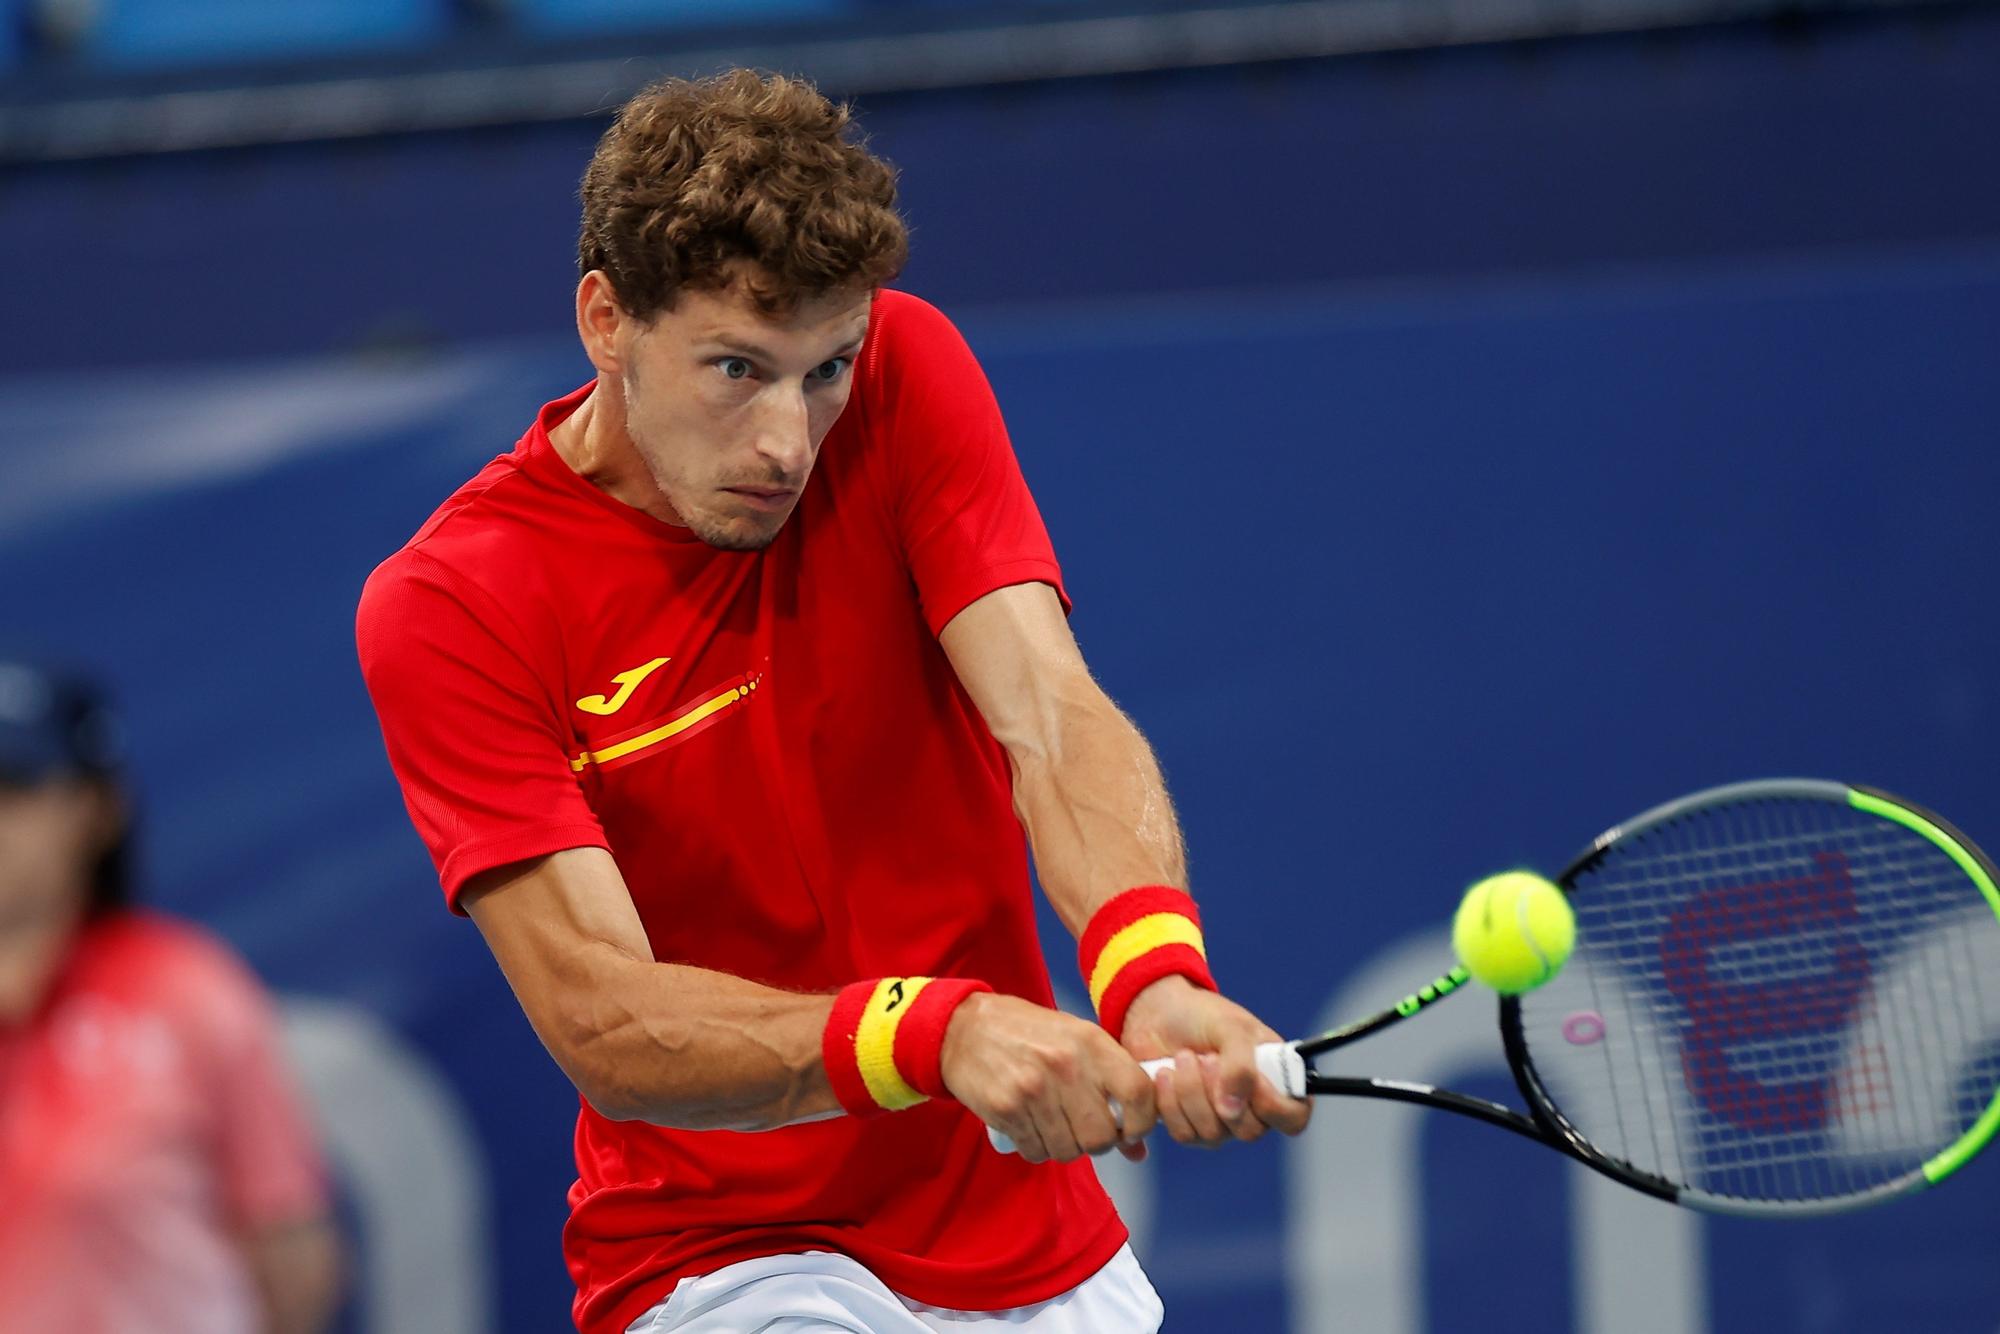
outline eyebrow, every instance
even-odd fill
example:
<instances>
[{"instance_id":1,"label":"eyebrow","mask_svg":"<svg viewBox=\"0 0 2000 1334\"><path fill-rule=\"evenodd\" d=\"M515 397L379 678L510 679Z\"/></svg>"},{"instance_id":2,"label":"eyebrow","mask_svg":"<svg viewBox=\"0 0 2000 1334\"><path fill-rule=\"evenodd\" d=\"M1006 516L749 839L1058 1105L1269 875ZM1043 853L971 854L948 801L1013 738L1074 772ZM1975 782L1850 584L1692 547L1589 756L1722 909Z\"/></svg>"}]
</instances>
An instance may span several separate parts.
<instances>
[{"instance_id":1,"label":"eyebrow","mask_svg":"<svg viewBox=\"0 0 2000 1334\"><path fill-rule=\"evenodd\" d=\"M775 354L758 344L726 333L716 332L704 336L699 342L768 364L778 360ZM829 357L852 356L858 352L865 342L867 330L865 326L847 342L833 352Z\"/></svg>"}]
</instances>

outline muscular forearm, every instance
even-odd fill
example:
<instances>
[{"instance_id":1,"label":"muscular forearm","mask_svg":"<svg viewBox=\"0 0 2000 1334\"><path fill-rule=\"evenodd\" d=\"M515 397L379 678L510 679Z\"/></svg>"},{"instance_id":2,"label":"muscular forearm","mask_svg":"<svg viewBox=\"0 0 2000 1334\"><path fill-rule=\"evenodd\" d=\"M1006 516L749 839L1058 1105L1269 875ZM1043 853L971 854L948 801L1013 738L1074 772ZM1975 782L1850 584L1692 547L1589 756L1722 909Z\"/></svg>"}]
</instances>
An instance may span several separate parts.
<instances>
[{"instance_id":1,"label":"muscular forearm","mask_svg":"<svg viewBox=\"0 0 2000 1334\"><path fill-rule=\"evenodd\" d=\"M1053 712L1016 738L1002 737L1013 765L1016 809L1029 835L1044 892L1073 934L1080 933L1096 908L1121 890L1147 884L1186 885L1185 855L1180 830L1157 762L1141 733L1081 671L1048 691L1043 707Z\"/></svg>"},{"instance_id":2,"label":"muscular forearm","mask_svg":"<svg viewBox=\"0 0 2000 1334\"><path fill-rule=\"evenodd\" d=\"M1152 884L1186 889L1185 858L1180 833L1156 762L1140 733L1097 688L1070 633L1057 592L1045 584L1024 584L997 589L966 607L944 627L939 638L959 678L1011 761L1016 810L1029 834L1045 893L1072 932L1083 935L1097 910L1124 891ZM1253 1049L1278 1034L1223 996L1193 984L1178 967L1162 976L1141 973L1115 1026L1129 1056L1176 1058L1172 1080L1157 1082L1162 1115L1182 1142L1219 1143L1223 1137L1253 1138L1269 1125L1294 1133L1305 1125L1307 1103L1287 1099L1257 1079ZM1008 1116L1008 1098L980 1109L987 1122L1013 1134L1020 1118ZM1153 1084L1145 1084L1146 1106L1119 1131L1142 1134L1152 1115ZM1079 1144L1059 1131L1042 1145L1058 1158ZM1131 1110L1138 1106L1106 1079L1097 1086ZM1108 1118L1095 1126L1098 1137L1110 1134Z\"/></svg>"},{"instance_id":3,"label":"muscular forearm","mask_svg":"<svg viewBox=\"0 0 2000 1334\"><path fill-rule=\"evenodd\" d=\"M601 848L579 848L484 874L467 885L463 898L545 1046L590 1103L606 1116L685 1128L763 1129L838 1110L821 1062L821 1039L834 998L785 992L715 971L653 961L648 941L613 861Z\"/></svg>"},{"instance_id":4,"label":"muscular forearm","mask_svg":"<svg viewBox=\"0 0 2000 1334\"><path fill-rule=\"evenodd\" d=\"M550 1049L595 1107L605 1115L689 1129L759 1130L839 1111L821 1060L821 1041L833 997L786 993L724 974L683 965L661 964L608 952L592 965L596 974L571 994L589 998L587 1012L576 1015Z\"/></svg>"},{"instance_id":5,"label":"muscular forearm","mask_svg":"<svg viewBox=\"0 0 2000 1334\"><path fill-rule=\"evenodd\" d=\"M1095 683L1072 636L1055 590L1046 584L1028 583L997 589L964 608L940 633L940 643L993 735L1006 749L1012 770L1015 809L1028 833L1044 892L1071 931L1079 934L1096 908L1123 890L1153 883L1185 888L1185 860L1180 833L1157 763L1141 734Z\"/></svg>"}]
</instances>

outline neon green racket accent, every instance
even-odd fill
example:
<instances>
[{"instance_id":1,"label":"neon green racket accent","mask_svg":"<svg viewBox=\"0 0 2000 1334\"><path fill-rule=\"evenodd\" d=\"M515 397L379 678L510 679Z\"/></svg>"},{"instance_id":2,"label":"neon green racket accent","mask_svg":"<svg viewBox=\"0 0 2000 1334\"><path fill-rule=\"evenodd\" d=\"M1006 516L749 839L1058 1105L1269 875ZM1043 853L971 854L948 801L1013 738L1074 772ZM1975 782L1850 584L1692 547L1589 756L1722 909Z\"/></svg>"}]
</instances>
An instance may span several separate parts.
<instances>
[{"instance_id":1,"label":"neon green racket accent","mask_svg":"<svg viewBox=\"0 0 2000 1334\"><path fill-rule=\"evenodd\" d=\"M1954 839L1921 816L1893 803L1850 789L1847 799L1854 808L1900 823L1920 834L1944 851L1976 884L1996 914L2000 918L2000 890L1981 864ZM1922 1165L1922 1174L1933 1186L1959 1169L2000 1132L2000 1090L1996 1092L1983 1113L1960 1139Z\"/></svg>"},{"instance_id":2,"label":"neon green racket accent","mask_svg":"<svg viewBox=\"0 0 2000 1334\"><path fill-rule=\"evenodd\" d=\"M1472 976L1462 964L1458 964L1419 991L1403 998L1394 1007L1397 1013L1405 1017L1413 1015L1430 1003L1466 984Z\"/></svg>"},{"instance_id":3,"label":"neon green racket accent","mask_svg":"<svg viewBox=\"0 0 2000 1334\"><path fill-rule=\"evenodd\" d=\"M1986 871L1959 843L1923 817L1896 804L1850 789L1847 799L1853 807L1891 820L1907 827L1922 835L1951 857L1981 890L1996 915L2000 918L2000 891Z\"/></svg>"},{"instance_id":4,"label":"neon green racket accent","mask_svg":"<svg viewBox=\"0 0 2000 1334\"><path fill-rule=\"evenodd\" d=\"M1979 1119L1956 1143L1923 1164L1921 1171L1930 1184L1935 1185L1959 1169L1986 1145L2000 1130L2000 1091L1995 1096Z\"/></svg>"}]
</instances>

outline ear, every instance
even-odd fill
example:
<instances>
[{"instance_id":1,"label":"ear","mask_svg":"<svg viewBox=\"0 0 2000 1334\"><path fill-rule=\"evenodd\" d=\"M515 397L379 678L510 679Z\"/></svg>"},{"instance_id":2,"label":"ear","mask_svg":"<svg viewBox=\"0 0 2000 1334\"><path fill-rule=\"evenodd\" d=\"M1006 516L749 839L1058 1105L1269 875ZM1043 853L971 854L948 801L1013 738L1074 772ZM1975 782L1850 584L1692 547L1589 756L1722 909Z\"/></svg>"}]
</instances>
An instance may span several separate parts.
<instances>
[{"instance_id":1,"label":"ear","mask_svg":"<svg viewBox=\"0 0 2000 1334\"><path fill-rule=\"evenodd\" d=\"M90 783L86 789L87 811L87 835L92 855L100 855L109 850L127 831L131 818L131 807L122 789L115 782L101 780Z\"/></svg>"},{"instance_id":2,"label":"ear","mask_svg":"<svg viewBox=\"0 0 2000 1334\"><path fill-rule=\"evenodd\" d=\"M587 356L600 373L616 376L623 371L623 338L633 321L619 303L608 278L601 270L592 270L584 275L578 285L575 298L577 331Z\"/></svg>"}]
</instances>

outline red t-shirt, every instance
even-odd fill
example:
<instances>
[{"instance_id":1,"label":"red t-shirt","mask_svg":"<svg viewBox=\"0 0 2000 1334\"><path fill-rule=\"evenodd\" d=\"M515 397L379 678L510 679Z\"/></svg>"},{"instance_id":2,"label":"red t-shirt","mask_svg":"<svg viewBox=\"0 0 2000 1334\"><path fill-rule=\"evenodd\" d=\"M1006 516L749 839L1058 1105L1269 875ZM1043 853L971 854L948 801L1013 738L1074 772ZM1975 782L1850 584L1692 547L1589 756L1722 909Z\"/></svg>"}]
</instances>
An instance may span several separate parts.
<instances>
[{"instance_id":1,"label":"red t-shirt","mask_svg":"<svg viewBox=\"0 0 2000 1334\"><path fill-rule=\"evenodd\" d=\"M48 994L25 1024L0 1026L0 1327L49 1334L88 1334L141 1329L169 1334L251 1334L266 1327L263 1305L244 1250L245 1237L259 1230L324 1216L329 1204L313 1136L283 1067L274 1015L260 985L222 945L192 927L150 914L120 913L88 923L70 947Z\"/></svg>"},{"instance_id":2,"label":"red t-shirt","mask_svg":"<svg viewBox=\"0 0 2000 1334\"><path fill-rule=\"evenodd\" d=\"M693 964L789 989L829 991L856 979L898 974L971 977L1044 1004L1053 1002L1034 927L1024 837L1012 809L1008 766L934 637L959 610L991 590L1028 581L1060 586L1060 572L982 371L950 322L915 297L880 293L848 406L830 433L792 518L763 552L720 552L577 478L547 438L590 388L548 405L519 444L464 486L367 582L357 625L362 664L407 803L453 905L467 877L492 866L578 846L605 846L615 855L658 960ZM761 1255L818 1248L849 1254L909 1298L955 1309L1000 1309L1047 1299L1090 1277L1121 1246L1126 1233L1087 1162L1036 1166L990 1151L982 1125L958 1104L939 1102L872 1119L843 1118L753 1134L612 1122L581 1106L566 1247L580 1329L618 1332L683 1278Z\"/></svg>"}]
</instances>

